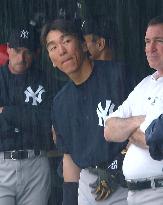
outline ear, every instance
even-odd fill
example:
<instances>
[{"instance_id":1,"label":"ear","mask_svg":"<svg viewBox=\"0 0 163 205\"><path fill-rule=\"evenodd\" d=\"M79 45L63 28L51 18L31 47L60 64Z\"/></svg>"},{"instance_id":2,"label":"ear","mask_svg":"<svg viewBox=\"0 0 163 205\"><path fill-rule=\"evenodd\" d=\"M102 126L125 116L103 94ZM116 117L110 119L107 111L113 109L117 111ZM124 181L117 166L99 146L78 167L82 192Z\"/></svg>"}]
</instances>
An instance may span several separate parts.
<instances>
[{"instance_id":1,"label":"ear","mask_svg":"<svg viewBox=\"0 0 163 205\"><path fill-rule=\"evenodd\" d=\"M105 48L105 43L106 43L104 38L102 37L101 37L97 40L96 45L98 50L101 51Z\"/></svg>"},{"instance_id":2,"label":"ear","mask_svg":"<svg viewBox=\"0 0 163 205\"><path fill-rule=\"evenodd\" d=\"M11 47L10 49L8 42L7 44L7 50L6 50L8 54L9 54Z\"/></svg>"}]
</instances>

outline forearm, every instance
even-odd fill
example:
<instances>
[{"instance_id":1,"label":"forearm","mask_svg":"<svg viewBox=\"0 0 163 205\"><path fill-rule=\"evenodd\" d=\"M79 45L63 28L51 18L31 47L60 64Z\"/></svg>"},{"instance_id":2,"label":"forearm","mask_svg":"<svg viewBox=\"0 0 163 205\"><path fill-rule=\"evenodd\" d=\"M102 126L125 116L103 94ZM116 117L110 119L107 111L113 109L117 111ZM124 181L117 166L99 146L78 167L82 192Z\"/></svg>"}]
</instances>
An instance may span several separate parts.
<instances>
[{"instance_id":1,"label":"forearm","mask_svg":"<svg viewBox=\"0 0 163 205\"><path fill-rule=\"evenodd\" d=\"M9 125L8 123L4 117L5 116L1 113L3 112L3 107L0 107L0 134L5 135L6 132L11 129L10 123Z\"/></svg>"},{"instance_id":2,"label":"forearm","mask_svg":"<svg viewBox=\"0 0 163 205\"><path fill-rule=\"evenodd\" d=\"M38 129L38 125L40 130L47 130L46 128L51 126L50 114L50 110L49 110L45 108L38 108L26 106L5 106L2 113L7 122L15 127L16 127L22 130L34 130ZM49 127L48 129L50 129Z\"/></svg>"},{"instance_id":3,"label":"forearm","mask_svg":"<svg viewBox=\"0 0 163 205\"><path fill-rule=\"evenodd\" d=\"M145 140L145 136L143 132L138 128L139 129L137 129L133 132L129 138L129 140L130 144L134 144L144 149L148 149L148 147Z\"/></svg>"},{"instance_id":4,"label":"forearm","mask_svg":"<svg viewBox=\"0 0 163 205\"><path fill-rule=\"evenodd\" d=\"M121 118L115 117L111 118L106 121L106 126L104 130L104 136L107 141L122 142L128 139L131 135L140 125L143 121L144 120L144 116L132 116L134 117L125 118Z\"/></svg>"},{"instance_id":5,"label":"forearm","mask_svg":"<svg viewBox=\"0 0 163 205\"><path fill-rule=\"evenodd\" d=\"M2 113L3 109L3 107L0 107L0 113Z\"/></svg>"},{"instance_id":6,"label":"forearm","mask_svg":"<svg viewBox=\"0 0 163 205\"><path fill-rule=\"evenodd\" d=\"M56 133L52 125L52 135L54 143L56 144Z\"/></svg>"},{"instance_id":7,"label":"forearm","mask_svg":"<svg viewBox=\"0 0 163 205\"><path fill-rule=\"evenodd\" d=\"M68 154L64 154L63 161L63 173L64 181L67 182L78 182L80 177L80 171L81 171L79 167L75 164L71 158L72 157Z\"/></svg>"}]
</instances>

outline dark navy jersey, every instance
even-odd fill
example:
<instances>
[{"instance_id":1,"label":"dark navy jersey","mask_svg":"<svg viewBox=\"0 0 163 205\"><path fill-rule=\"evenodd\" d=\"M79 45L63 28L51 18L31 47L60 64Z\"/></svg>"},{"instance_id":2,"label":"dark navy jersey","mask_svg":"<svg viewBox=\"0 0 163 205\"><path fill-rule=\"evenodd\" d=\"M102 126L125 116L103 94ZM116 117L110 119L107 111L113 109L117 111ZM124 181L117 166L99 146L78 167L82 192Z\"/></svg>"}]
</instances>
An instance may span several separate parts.
<instances>
[{"instance_id":1,"label":"dark navy jersey","mask_svg":"<svg viewBox=\"0 0 163 205\"><path fill-rule=\"evenodd\" d=\"M52 100L53 100L54 91L52 86L46 75L42 70L36 69L33 67L29 69L23 74L18 75L12 74L9 70L7 65L0 69L0 107L3 107L3 111L0 115L0 151L10 150L27 149L41 149L48 150L52 144L52 139L51 130L52 124L50 116Z\"/></svg>"},{"instance_id":2,"label":"dark navy jersey","mask_svg":"<svg viewBox=\"0 0 163 205\"><path fill-rule=\"evenodd\" d=\"M54 99L52 116L54 129L55 129L57 137L57 147L61 152L70 154L73 160L80 168L84 168L96 165L102 162L111 162L118 153L122 148L124 144L122 143L109 143L105 141L104 136L104 122L107 115L117 108L118 105L120 105L127 95L125 92L125 85L126 81L125 76L125 70L124 66L118 63L101 61L95 61L94 63L93 70L89 78L83 83L79 85L75 85L73 82L69 82L58 94Z\"/></svg>"}]
</instances>

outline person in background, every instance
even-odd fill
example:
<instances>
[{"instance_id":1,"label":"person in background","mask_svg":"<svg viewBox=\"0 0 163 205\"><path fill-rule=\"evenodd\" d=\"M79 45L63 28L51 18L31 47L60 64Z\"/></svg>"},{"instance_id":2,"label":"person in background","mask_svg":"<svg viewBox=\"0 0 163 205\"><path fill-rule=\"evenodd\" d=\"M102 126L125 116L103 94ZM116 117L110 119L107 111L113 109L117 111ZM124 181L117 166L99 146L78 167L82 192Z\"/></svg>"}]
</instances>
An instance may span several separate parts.
<instances>
[{"instance_id":1,"label":"person in background","mask_svg":"<svg viewBox=\"0 0 163 205\"><path fill-rule=\"evenodd\" d=\"M115 58L116 40L115 40L116 38L118 42L117 36L116 27L115 21L114 23L110 18L103 16L95 16L97 17L87 19L83 21L82 28L83 33L85 41L86 41L87 47L90 54L90 57L94 60L113 60L114 56Z\"/></svg>"},{"instance_id":2,"label":"person in background","mask_svg":"<svg viewBox=\"0 0 163 205\"><path fill-rule=\"evenodd\" d=\"M51 183L49 163L46 153L52 146L52 125L50 117L51 107L54 91L43 70L40 70L37 66L37 52L40 47L39 42L39 37L35 31L29 26L24 25L16 28L11 32L7 46L7 51L9 59L8 63L1 67L0 72L0 155L0 204L11 205L47 205L50 192Z\"/></svg>"},{"instance_id":3,"label":"person in background","mask_svg":"<svg viewBox=\"0 0 163 205\"><path fill-rule=\"evenodd\" d=\"M117 28L115 22L109 18L105 16L95 16L97 17L87 19L83 22L82 26L82 30L84 37L90 56L91 60L96 60L96 64L99 63L101 67L106 67L104 68L110 67L110 65L114 60L118 65L123 67L125 73L127 67L124 63L116 61L115 54L116 50L118 53L117 40L118 42L117 36L117 32L116 34ZM104 167L103 168L96 166L96 168L88 168L89 172L84 170L81 173L79 183L79 200L85 201L91 201L95 204L94 198L97 202L98 200L98 204L107 204L110 199L106 197L107 195L103 188L104 183L108 174L108 170ZM122 162L123 158L123 154L121 157L117 156L116 160L119 161L119 167ZM128 86L128 90L133 86ZM95 179L95 181L92 180ZM116 170L115 172L119 169Z\"/></svg>"}]
</instances>

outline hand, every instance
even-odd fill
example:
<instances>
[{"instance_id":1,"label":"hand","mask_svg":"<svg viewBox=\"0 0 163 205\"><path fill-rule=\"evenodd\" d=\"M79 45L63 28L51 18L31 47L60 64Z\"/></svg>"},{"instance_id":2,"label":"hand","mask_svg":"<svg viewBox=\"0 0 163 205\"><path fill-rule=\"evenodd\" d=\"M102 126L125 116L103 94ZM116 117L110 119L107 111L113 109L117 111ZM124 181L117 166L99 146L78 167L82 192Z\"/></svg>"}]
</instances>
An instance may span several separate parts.
<instances>
[{"instance_id":1,"label":"hand","mask_svg":"<svg viewBox=\"0 0 163 205\"><path fill-rule=\"evenodd\" d=\"M56 134L54 128L52 126L52 134L54 143L56 144Z\"/></svg>"},{"instance_id":2,"label":"hand","mask_svg":"<svg viewBox=\"0 0 163 205\"><path fill-rule=\"evenodd\" d=\"M3 109L3 107L0 107L0 113L2 113Z\"/></svg>"},{"instance_id":3,"label":"hand","mask_svg":"<svg viewBox=\"0 0 163 205\"><path fill-rule=\"evenodd\" d=\"M134 144L144 149L148 149L148 146L147 146L144 133L138 128L131 134L131 136L129 138L129 144Z\"/></svg>"},{"instance_id":4,"label":"hand","mask_svg":"<svg viewBox=\"0 0 163 205\"><path fill-rule=\"evenodd\" d=\"M145 115L141 115L139 116L135 116L135 120L137 121L137 124L139 124L138 128L140 125L141 124L144 122L146 116Z\"/></svg>"}]
</instances>

